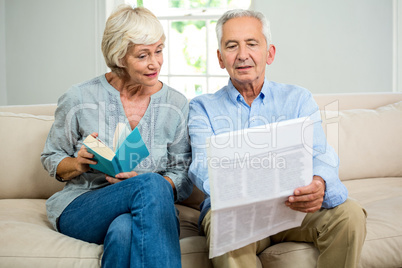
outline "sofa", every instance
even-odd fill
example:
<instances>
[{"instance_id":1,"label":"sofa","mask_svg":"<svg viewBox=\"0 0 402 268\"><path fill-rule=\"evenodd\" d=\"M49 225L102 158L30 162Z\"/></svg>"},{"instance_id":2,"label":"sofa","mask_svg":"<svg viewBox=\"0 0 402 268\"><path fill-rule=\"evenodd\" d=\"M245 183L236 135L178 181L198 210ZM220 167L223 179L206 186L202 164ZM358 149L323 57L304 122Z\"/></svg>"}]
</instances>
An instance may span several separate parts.
<instances>
[{"instance_id":1,"label":"sofa","mask_svg":"<svg viewBox=\"0 0 402 268\"><path fill-rule=\"evenodd\" d=\"M402 267L402 93L372 93L361 94L315 95L315 99L319 105L328 141L335 148L340 158L340 177L348 189L350 197L355 199L367 210L367 237L363 248L359 267ZM102 245L88 243L68 237L55 231L47 220L45 206L46 199L65 185L51 177L44 170L40 162L40 156L49 130L53 122L53 115L56 104L40 105L4 106L0 107L0 172L0 267L99 267L103 249ZM198 233L197 223L199 215L199 205L203 198L202 192L195 187L189 199L176 205L180 213L180 241L183 267L200 268L212 267L208 254L206 239ZM271 246L257 256L258 267L315 267L318 251L309 243L286 242Z\"/></svg>"}]
</instances>

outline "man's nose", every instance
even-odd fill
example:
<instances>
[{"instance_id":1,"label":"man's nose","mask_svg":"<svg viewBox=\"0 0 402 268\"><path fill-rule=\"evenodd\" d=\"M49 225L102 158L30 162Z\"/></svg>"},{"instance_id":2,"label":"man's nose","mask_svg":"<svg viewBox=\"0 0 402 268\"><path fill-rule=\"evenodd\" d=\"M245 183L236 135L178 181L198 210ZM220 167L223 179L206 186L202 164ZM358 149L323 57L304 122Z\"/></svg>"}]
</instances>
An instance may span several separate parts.
<instances>
[{"instance_id":1,"label":"man's nose","mask_svg":"<svg viewBox=\"0 0 402 268\"><path fill-rule=\"evenodd\" d=\"M237 57L239 61L244 61L248 59L248 53L247 48L248 47L240 45L242 46L239 46L239 48Z\"/></svg>"}]
</instances>

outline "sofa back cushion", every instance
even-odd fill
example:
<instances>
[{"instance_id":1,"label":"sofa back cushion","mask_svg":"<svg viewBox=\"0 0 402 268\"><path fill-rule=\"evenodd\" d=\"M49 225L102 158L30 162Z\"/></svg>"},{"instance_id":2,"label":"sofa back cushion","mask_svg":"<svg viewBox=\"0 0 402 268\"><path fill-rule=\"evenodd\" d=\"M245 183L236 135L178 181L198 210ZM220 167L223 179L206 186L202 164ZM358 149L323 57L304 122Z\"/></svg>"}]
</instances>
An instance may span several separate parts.
<instances>
[{"instance_id":1,"label":"sofa back cushion","mask_svg":"<svg viewBox=\"0 0 402 268\"><path fill-rule=\"evenodd\" d=\"M396 103L383 106L376 109L358 109L335 111L322 111L323 126L327 136L328 142L337 152L340 158L339 173L341 180L345 180L374 177L379 177L402 176L402 101Z\"/></svg>"},{"instance_id":2,"label":"sofa back cushion","mask_svg":"<svg viewBox=\"0 0 402 268\"><path fill-rule=\"evenodd\" d=\"M39 104L35 105L14 105L0 106L0 112L24 113L26 114L37 115L46 115L53 116L56 108L58 106L55 104Z\"/></svg>"},{"instance_id":3,"label":"sofa back cushion","mask_svg":"<svg viewBox=\"0 0 402 268\"><path fill-rule=\"evenodd\" d=\"M54 193L62 188L64 184L57 181L49 176L40 163L40 155L43 149L50 128L54 120L53 116L37 116L29 114L6 112L0 112L0 124L1 128L0 137L0 146L1 150L0 157L0 199L11 198L48 198Z\"/></svg>"}]
</instances>

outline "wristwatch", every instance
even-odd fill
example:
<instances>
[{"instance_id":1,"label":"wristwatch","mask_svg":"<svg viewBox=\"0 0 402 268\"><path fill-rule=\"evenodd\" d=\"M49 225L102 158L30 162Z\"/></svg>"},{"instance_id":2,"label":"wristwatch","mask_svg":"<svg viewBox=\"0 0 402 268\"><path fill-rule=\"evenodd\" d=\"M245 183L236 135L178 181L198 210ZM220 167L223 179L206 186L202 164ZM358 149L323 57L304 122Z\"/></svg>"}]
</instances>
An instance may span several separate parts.
<instances>
[{"instance_id":1,"label":"wristwatch","mask_svg":"<svg viewBox=\"0 0 402 268\"><path fill-rule=\"evenodd\" d=\"M55 177L58 181L62 182L66 182L66 180L65 180L56 174L56 177Z\"/></svg>"}]
</instances>

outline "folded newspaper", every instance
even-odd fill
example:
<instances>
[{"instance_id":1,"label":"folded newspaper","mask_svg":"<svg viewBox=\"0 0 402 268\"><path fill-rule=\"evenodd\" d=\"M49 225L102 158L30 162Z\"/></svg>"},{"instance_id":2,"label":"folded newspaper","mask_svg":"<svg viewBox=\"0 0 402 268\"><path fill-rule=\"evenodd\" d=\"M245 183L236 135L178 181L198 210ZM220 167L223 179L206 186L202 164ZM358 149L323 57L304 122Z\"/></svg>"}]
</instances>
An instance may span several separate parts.
<instances>
[{"instance_id":1,"label":"folded newspaper","mask_svg":"<svg viewBox=\"0 0 402 268\"><path fill-rule=\"evenodd\" d=\"M312 180L313 136L313 123L308 117L304 117L217 135L207 139L207 152L208 172L211 190L211 223L210 258L216 257L285 230L295 227L300 226L305 214L292 210L285 205L287 198L292 195L296 188L310 184Z\"/></svg>"}]
</instances>

